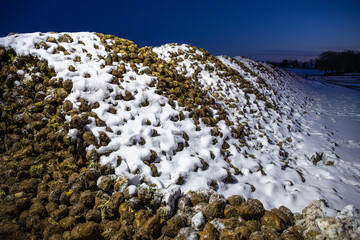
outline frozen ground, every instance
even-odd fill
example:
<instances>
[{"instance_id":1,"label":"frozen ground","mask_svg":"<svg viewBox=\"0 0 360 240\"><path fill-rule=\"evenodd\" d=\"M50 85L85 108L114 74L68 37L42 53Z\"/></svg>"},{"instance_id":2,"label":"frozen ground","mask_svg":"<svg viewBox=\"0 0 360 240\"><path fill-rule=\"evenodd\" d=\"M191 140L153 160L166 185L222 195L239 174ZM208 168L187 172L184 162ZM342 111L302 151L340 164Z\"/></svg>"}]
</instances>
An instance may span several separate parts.
<instances>
[{"instance_id":1,"label":"frozen ground","mask_svg":"<svg viewBox=\"0 0 360 240\"><path fill-rule=\"evenodd\" d=\"M308 81L307 83L312 90L314 101L313 111L320 111L319 121L324 123L328 130L332 133L332 137L339 146L335 152L344 160L354 162L360 164L360 94L358 91L335 85L319 82Z\"/></svg>"},{"instance_id":2,"label":"frozen ground","mask_svg":"<svg viewBox=\"0 0 360 240\"><path fill-rule=\"evenodd\" d=\"M13 47L19 55L31 54L47 61L49 66L54 68L58 78L73 80L73 89L67 99L76 106L80 105L79 98L85 99L92 107L97 103L99 107L91 109L107 126L98 126L93 117L85 127L98 138L103 131L111 140L108 145L99 147L91 145L88 150L94 149L101 153L109 153L101 157L100 163L114 165L117 177L127 177L132 184L136 185L143 181L151 182L164 191L173 191L179 187L183 192L209 187L212 183L218 191L226 196L237 194L261 200L267 209L284 205L295 211L300 211L313 200L325 199L332 208L341 209L350 204L360 208L360 200L359 119L359 94L339 87L308 81L285 71L244 58L238 61L224 56L203 58L208 53L188 45L168 44L153 49L159 59L175 66L177 72L197 82L206 92L194 96L199 112L206 107L200 104L206 98L211 99L226 112L221 114L215 108L207 106L214 119L226 115L230 121L219 120L214 128L204 123L204 118L197 123L190 117L192 113L180 105L170 106L168 97L156 93L156 88L150 84L160 76L155 74L140 74L142 70L149 68L141 63L135 64L137 69L120 59L125 53L119 53L119 61L105 64L111 51L107 49L98 36L92 33L68 33L74 41L62 43L53 40L47 41L50 37L56 40L65 33L47 34L34 33L9 36L0 39L0 46ZM121 67L125 68L121 83L113 84L111 72ZM154 176L153 169L146 164L151 159L160 176ZM235 129L247 134L241 139L234 136ZM117 98L120 94L124 98L131 94L127 101ZM74 128L71 132L73 137L79 137ZM108 39L106 45L111 46L116 43ZM66 50L67 54L55 50L60 48ZM234 76L225 77L232 71ZM71 122L71 115L66 119ZM47 48L42 47L46 41Z\"/></svg>"},{"instance_id":3,"label":"frozen ground","mask_svg":"<svg viewBox=\"0 0 360 240\"><path fill-rule=\"evenodd\" d=\"M313 81L324 82L326 83L344 87L360 91L360 75L342 75L340 76L310 76L308 79Z\"/></svg>"},{"instance_id":4,"label":"frozen ground","mask_svg":"<svg viewBox=\"0 0 360 240\"><path fill-rule=\"evenodd\" d=\"M360 171L359 173L360 165L360 94L358 90L347 88L324 82L318 78L318 81L308 80L303 81L304 87L304 91L311 100L308 103L307 109L310 111L306 118L307 126L314 136L312 141L315 147L321 140L318 138L325 138L334 145L333 151L339 160L339 166L341 170L330 171L327 169L330 178L334 178L337 182L352 184L358 191L360 188ZM321 171L318 169L313 169L309 168L309 174L316 176L321 176ZM356 192L348 191L348 197L352 198L356 196ZM340 191L346 191L346 184L340 188ZM358 202L355 206L359 207Z\"/></svg>"},{"instance_id":5,"label":"frozen ground","mask_svg":"<svg viewBox=\"0 0 360 240\"><path fill-rule=\"evenodd\" d=\"M349 162L360 163L360 94L357 88L360 83L360 77L356 75L354 76L351 75L347 76L313 76L308 79L304 79L304 92L313 99L309 103L309 109L316 117L309 116L309 121L314 124L319 123L320 125L324 125L331 135L331 139L339 146L336 148L335 153L340 156L342 160ZM343 87L333 83L338 81L343 83L345 82L352 83L353 89L348 87ZM315 124L311 128L316 129Z\"/></svg>"},{"instance_id":6,"label":"frozen ground","mask_svg":"<svg viewBox=\"0 0 360 240\"><path fill-rule=\"evenodd\" d=\"M351 73L339 75L331 76L324 76L325 72L317 69L306 69L290 68L286 68L286 70L293 72L306 79L309 80L332 84L335 85L344 87L357 90L360 91L360 74L356 73Z\"/></svg>"}]
</instances>

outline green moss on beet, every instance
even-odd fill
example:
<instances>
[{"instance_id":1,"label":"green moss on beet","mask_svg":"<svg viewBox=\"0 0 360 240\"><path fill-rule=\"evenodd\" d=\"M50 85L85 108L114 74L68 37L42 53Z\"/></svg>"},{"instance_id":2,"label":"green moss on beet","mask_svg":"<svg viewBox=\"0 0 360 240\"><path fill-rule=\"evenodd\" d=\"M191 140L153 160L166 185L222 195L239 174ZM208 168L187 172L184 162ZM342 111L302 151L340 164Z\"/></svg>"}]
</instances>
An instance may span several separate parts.
<instances>
[{"instance_id":1,"label":"green moss on beet","mask_svg":"<svg viewBox=\"0 0 360 240\"><path fill-rule=\"evenodd\" d=\"M11 54L8 54L9 59L8 57L8 63L11 64L13 63L14 59L14 55L10 53Z\"/></svg>"}]
</instances>

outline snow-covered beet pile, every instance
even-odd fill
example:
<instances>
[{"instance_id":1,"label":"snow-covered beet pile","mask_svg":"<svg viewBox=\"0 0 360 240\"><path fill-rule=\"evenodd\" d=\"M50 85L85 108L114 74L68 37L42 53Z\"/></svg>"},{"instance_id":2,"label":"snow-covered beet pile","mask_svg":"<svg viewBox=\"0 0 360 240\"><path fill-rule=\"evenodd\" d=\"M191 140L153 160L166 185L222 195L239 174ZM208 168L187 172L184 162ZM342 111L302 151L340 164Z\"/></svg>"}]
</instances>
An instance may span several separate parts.
<instances>
[{"instance_id":1,"label":"snow-covered beet pile","mask_svg":"<svg viewBox=\"0 0 360 240\"><path fill-rule=\"evenodd\" d=\"M33 237L48 239L138 239L169 238L186 239L250 239L355 238L359 237L359 183L360 167L351 151L334 140L333 134L320 119L312 92L302 78L271 66L244 58L214 57L209 52L189 45L169 44L159 47L137 47L133 42L108 35L89 33L34 33L30 34L14 34L0 39L1 80L0 165L0 236L5 238L29 239Z\"/></svg>"}]
</instances>

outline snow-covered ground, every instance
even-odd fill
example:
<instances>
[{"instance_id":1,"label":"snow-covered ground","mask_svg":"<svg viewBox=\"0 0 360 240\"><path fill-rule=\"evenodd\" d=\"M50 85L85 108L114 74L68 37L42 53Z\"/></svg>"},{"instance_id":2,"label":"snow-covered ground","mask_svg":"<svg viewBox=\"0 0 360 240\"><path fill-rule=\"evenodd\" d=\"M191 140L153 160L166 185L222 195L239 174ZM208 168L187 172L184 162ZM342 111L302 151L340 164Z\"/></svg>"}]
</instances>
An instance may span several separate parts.
<instances>
[{"instance_id":1,"label":"snow-covered ground","mask_svg":"<svg viewBox=\"0 0 360 240\"><path fill-rule=\"evenodd\" d=\"M319 112L318 121L328 128L326 129L331 132L332 137L339 146L335 149L335 153L339 155L343 160L349 162L360 163L360 94L358 91L330 84L312 81L307 81L306 83L309 87L311 96L314 100L312 108L313 108L313 112Z\"/></svg>"},{"instance_id":2,"label":"snow-covered ground","mask_svg":"<svg viewBox=\"0 0 360 240\"><path fill-rule=\"evenodd\" d=\"M333 184L333 188L336 190L340 198L334 201L344 202L351 199L347 204L353 204L359 208L359 201L355 199L359 198L360 182L360 91L318 81L305 80L304 85L306 93L311 100L307 105L308 113L306 119L306 126L310 133L308 145L303 147L308 149L312 148L317 151L326 151L326 145L322 145L321 142L331 143L332 152L337 158L337 163L335 168L323 167L318 166L314 167L309 166L305 167L309 176L315 176L314 180L319 179L319 187L321 187L321 180L328 181L329 187Z\"/></svg>"},{"instance_id":3,"label":"snow-covered ground","mask_svg":"<svg viewBox=\"0 0 360 240\"><path fill-rule=\"evenodd\" d=\"M340 76L312 76L308 77L309 80L323 82L331 84L348 88L360 91L360 75L342 75Z\"/></svg>"},{"instance_id":4,"label":"snow-covered ground","mask_svg":"<svg viewBox=\"0 0 360 240\"><path fill-rule=\"evenodd\" d=\"M79 108L80 98L87 101L91 107L98 103L92 110L107 126L97 126L95 117L85 126L99 139L102 131L112 140L105 146L91 145L88 150L94 149L100 153L109 153L101 157L100 164L112 164L116 170L116 175L128 178L131 183L136 185L143 181L154 183L158 188L171 191L178 187L184 192L212 186L226 196L237 194L261 200L267 209L284 205L295 211L300 211L314 199L325 199L332 208L341 209L350 204L360 208L360 186L359 133L360 125L359 94L342 88L305 80L294 74L243 58L238 61L224 56L205 58L206 52L188 45L169 44L152 49L160 60L174 66L177 72L199 83L204 95L194 96L200 113L205 107L200 103L205 99L211 99L226 112L221 114L213 107L206 106L214 119L218 119L214 128L205 123L203 117L197 124L183 105L169 105L169 98L158 94L152 83L160 75L140 73L149 68L141 63L135 63L137 70L127 62L120 59L125 53L117 53L120 60L106 64L106 60L112 50L107 50L99 37L92 33L67 33L74 41L67 42L48 41L50 37L58 39L65 33L53 34L32 33L9 36L0 39L0 46L11 47L20 55L31 54L47 61L57 74L56 78L71 79L73 83L72 93L66 98ZM111 72L122 67L126 69L119 84L112 83L113 76ZM242 139L234 135L235 128L247 133ZM61 47L66 50L67 54L55 51ZM115 42L108 39L105 44L112 46ZM71 132L73 137L79 137L74 128ZM229 121L221 120L225 113ZM153 173L155 166L159 174ZM66 119L71 122L71 115ZM49 48L44 48L42 42Z\"/></svg>"},{"instance_id":5,"label":"snow-covered ground","mask_svg":"<svg viewBox=\"0 0 360 240\"><path fill-rule=\"evenodd\" d=\"M332 84L335 85L357 90L360 91L360 74L356 73L347 73L339 75L324 76L325 72L326 71L321 71L317 69L308 69L290 68L286 68L286 70L293 72L306 79L309 80Z\"/></svg>"}]
</instances>

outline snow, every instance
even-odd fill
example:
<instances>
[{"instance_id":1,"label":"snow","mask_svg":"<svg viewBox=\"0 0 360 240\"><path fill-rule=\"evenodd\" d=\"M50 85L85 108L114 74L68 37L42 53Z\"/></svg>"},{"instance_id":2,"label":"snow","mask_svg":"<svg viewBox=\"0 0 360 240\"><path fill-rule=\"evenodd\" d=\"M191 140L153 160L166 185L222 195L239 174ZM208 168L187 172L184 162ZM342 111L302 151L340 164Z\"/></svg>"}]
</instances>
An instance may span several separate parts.
<instances>
[{"instance_id":1,"label":"snow","mask_svg":"<svg viewBox=\"0 0 360 240\"><path fill-rule=\"evenodd\" d=\"M202 212L199 212L197 213L192 217L191 222L191 226L196 230L201 230L201 226L202 228L205 224L206 223L204 215Z\"/></svg>"},{"instance_id":2,"label":"snow","mask_svg":"<svg viewBox=\"0 0 360 240\"><path fill-rule=\"evenodd\" d=\"M353 217L359 219L360 219L360 213L359 209L356 208L352 205L349 205L345 206L341 212L337 214L337 217L340 218L349 217Z\"/></svg>"},{"instance_id":3,"label":"snow","mask_svg":"<svg viewBox=\"0 0 360 240\"><path fill-rule=\"evenodd\" d=\"M68 136L69 135L72 139L76 139L77 138L77 134L78 130L76 129L71 129L70 128Z\"/></svg>"},{"instance_id":4,"label":"snow","mask_svg":"<svg viewBox=\"0 0 360 240\"><path fill-rule=\"evenodd\" d=\"M171 108L167 98L156 93L156 88L148 86L157 77L144 74L140 75L133 71L129 63L115 62L110 66L100 67L109 53L95 33L79 32L81 33L68 33L73 39L73 43L50 43L45 41L50 37L58 38L65 33L45 33L17 34L0 39L0 46L11 47L20 55L32 55L47 61L49 66L54 68L57 78L73 80L73 90L66 99L72 102L77 108L80 104L79 97L91 104L99 103L99 107L91 110L113 131L109 131L104 127L97 127L94 119L86 126L98 139L100 131L104 131L111 140L108 145L97 148L91 144L87 150L96 149L99 153L112 152L100 158L100 164L110 164L115 167L115 173L119 176L127 178L133 186L130 191L143 179L156 184L158 188L164 191L170 204L176 200L181 192L208 188L212 180L218 184L217 191L225 196L240 194L247 198L258 198L267 209L284 205L297 213L313 200L325 199L332 208L341 209L350 204L360 209L360 185L359 181L360 171L360 103L359 94L341 88L308 81L288 72L244 58L239 58L240 64L224 56L217 57L225 65L239 72L242 77L262 94L269 103L279 109L266 108L265 100L258 100L254 93L244 93L241 82L225 79L220 75L224 70L214 71L205 70L207 65L216 69L216 65L209 61L205 63L195 59L196 54L202 56L204 52L188 45L168 44L153 49L163 61L172 62L171 53L178 53L177 71L191 77L199 66L198 82L226 111L235 128L244 125L249 132L245 145L231 135L231 128L223 121L218 122L217 126L222 135L217 137L211 135L211 128L200 121L200 131L195 131L196 125L183 107ZM112 76L110 72L119 67L121 63L125 64L126 73L119 84L111 84ZM150 168L143 162L150 158L152 151L156 153L155 164L161 176L154 177ZM230 154L226 160L220 151L221 147L227 137ZM185 143L183 136L184 131L189 136L188 145L181 151L175 153L179 143ZM135 99L128 101L116 100L117 95L125 95L126 90L131 93ZM324 153L324 159L315 164L311 157L317 153ZM69 54L52 54L58 45L62 46ZM185 120L173 122L169 119L179 115L181 110L185 116ZM35 43L40 44L43 40L50 48L34 48ZM233 183L226 183L222 180L228 176L228 171L232 174ZM72 138L77 136L77 129L70 129L69 134ZM202 169L201 158L208 163L208 169ZM259 76L266 81L268 87L258 82ZM118 167L116 160L120 157L124 159ZM180 186L176 185L181 177L185 182ZM147 107L140 107L144 101L150 102ZM70 64L76 68L75 73L69 70ZM111 107L117 111L113 114L107 111ZM211 109L216 117L218 113L215 109ZM83 77L87 73L91 74L90 78ZM141 64L137 64L137 68L145 68ZM236 175L235 168L242 173ZM155 129L159 136L153 136ZM80 57L80 62L75 61L76 57ZM71 120L70 116L66 116L67 121ZM140 144L143 139L146 143ZM213 144L215 138L218 142Z\"/></svg>"},{"instance_id":5,"label":"snow","mask_svg":"<svg viewBox=\"0 0 360 240\"><path fill-rule=\"evenodd\" d=\"M180 239L184 238L190 240L198 240L199 238L198 234L195 231L195 230L189 227L184 227L186 228L181 228L178 234L175 239L179 239L180 237Z\"/></svg>"},{"instance_id":6,"label":"snow","mask_svg":"<svg viewBox=\"0 0 360 240\"><path fill-rule=\"evenodd\" d=\"M340 86L349 88L351 89L360 90L360 75L353 75L349 74L351 75L330 76L312 76L308 77L309 80L323 82Z\"/></svg>"},{"instance_id":7,"label":"snow","mask_svg":"<svg viewBox=\"0 0 360 240\"><path fill-rule=\"evenodd\" d=\"M225 229L225 227L223 223L218 219L215 219L209 222L218 230L216 231L219 231L220 232Z\"/></svg>"},{"instance_id":8,"label":"snow","mask_svg":"<svg viewBox=\"0 0 360 240\"><path fill-rule=\"evenodd\" d=\"M128 188L128 192L130 196L133 196L137 194L137 190L136 186L132 185L131 184Z\"/></svg>"},{"instance_id":9,"label":"snow","mask_svg":"<svg viewBox=\"0 0 360 240\"><path fill-rule=\"evenodd\" d=\"M163 202L164 202L172 209L174 208L177 200L181 195L181 191L180 187L176 186L170 186L165 193L164 197L163 198Z\"/></svg>"}]
</instances>

